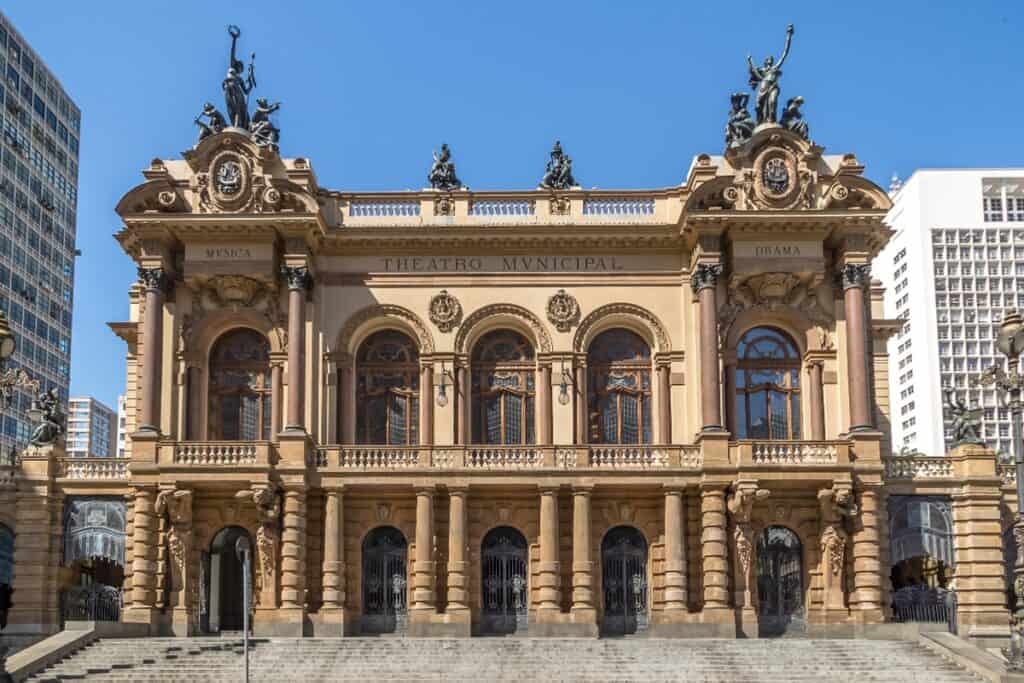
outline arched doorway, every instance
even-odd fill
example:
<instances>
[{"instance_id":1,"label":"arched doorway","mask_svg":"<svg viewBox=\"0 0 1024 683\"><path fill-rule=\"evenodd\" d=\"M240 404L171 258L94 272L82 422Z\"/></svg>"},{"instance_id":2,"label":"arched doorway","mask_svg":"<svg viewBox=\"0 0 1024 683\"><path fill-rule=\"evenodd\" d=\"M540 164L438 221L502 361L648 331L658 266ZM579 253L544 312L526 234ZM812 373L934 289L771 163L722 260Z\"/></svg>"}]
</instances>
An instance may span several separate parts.
<instances>
[{"instance_id":1,"label":"arched doorway","mask_svg":"<svg viewBox=\"0 0 1024 683\"><path fill-rule=\"evenodd\" d=\"M805 630L804 591L802 545L796 533L784 526L769 526L759 535L757 543L757 581L759 604L759 633L763 636L781 635L785 633Z\"/></svg>"},{"instance_id":2,"label":"arched doorway","mask_svg":"<svg viewBox=\"0 0 1024 683\"><path fill-rule=\"evenodd\" d=\"M949 630L956 632L956 597L952 587L955 570L953 546L951 501L947 498L935 496L890 496L888 506L889 513L892 602L893 619L897 622L921 622L945 624Z\"/></svg>"},{"instance_id":3,"label":"arched doorway","mask_svg":"<svg viewBox=\"0 0 1024 683\"><path fill-rule=\"evenodd\" d=\"M638 530L629 526L619 526L608 531L602 542L603 618L601 632L606 635L624 635L645 631L648 625L647 572L647 548L646 541Z\"/></svg>"},{"instance_id":4,"label":"arched doorway","mask_svg":"<svg viewBox=\"0 0 1024 683\"><path fill-rule=\"evenodd\" d=\"M70 497L65 500L64 523L63 566L67 568L61 590L61 615L63 621L119 621L123 600L122 590L124 581L125 535L127 512L124 499L97 497Z\"/></svg>"},{"instance_id":5,"label":"arched doorway","mask_svg":"<svg viewBox=\"0 0 1024 683\"><path fill-rule=\"evenodd\" d=\"M362 594L363 604L362 633L389 633L405 631L407 607L407 543L405 537L397 528L386 526L373 529L365 537L362 546Z\"/></svg>"},{"instance_id":6,"label":"arched doorway","mask_svg":"<svg viewBox=\"0 0 1024 683\"><path fill-rule=\"evenodd\" d=\"M242 630L244 613L243 592L244 588L242 563L236 552L236 544L239 538L248 537L252 548L252 539L247 530L237 526L229 526L222 529L215 535L209 550L202 559L203 575L201 584L204 590L201 601L201 625L204 630L211 632ZM253 584L251 575L250 586ZM251 565L250 572L254 572Z\"/></svg>"},{"instance_id":7,"label":"arched doorway","mask_svg":"<svg viewBox=\"0 0 1024 683\"><path fill-rule=\"evenodd\" d=\"M525 631L527 627L528 604L527 599L527 540L516 528L502 526L491 530L485 537L481 546L481 583L482 589L481 632L485 634L505 634Z\"/></svg>"}]
</instances>

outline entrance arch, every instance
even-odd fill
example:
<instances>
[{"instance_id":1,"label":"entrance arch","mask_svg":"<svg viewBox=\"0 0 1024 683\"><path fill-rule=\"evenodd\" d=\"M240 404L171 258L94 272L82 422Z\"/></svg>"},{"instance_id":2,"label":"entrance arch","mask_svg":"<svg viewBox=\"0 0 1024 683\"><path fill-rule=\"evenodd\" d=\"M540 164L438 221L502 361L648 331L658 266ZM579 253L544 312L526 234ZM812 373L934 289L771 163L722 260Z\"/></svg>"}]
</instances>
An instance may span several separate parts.
<instances>
[{"instance_id":1,"label":"entrance arch","mask_svg":"<svg viewBox=\"0 0 1024 683\"><path fill-rule=\"evenodd\" d=\"M407 541L399 529L389 526L382 526L371 530L364 539L362 546L362 602L363 606L362 633L389 633L405 631L407 612Z\"/></svg>"},{"instance_id":2,"label":"entrance arch","mask_svg":"<svg viewBox=\"0 0 1024 683\"><path fill-rule=\"evenodd\" d=\"M757 543L757 582L759 602L759 633L763 636L780 635L787 632L805 629L804 589L802 545L796 533L784 526L769 526L759 535Z\"/></svg>"},{"instance_id":3,"label":"entrance arch","mask_svg":"<svg viewBox=\"0 0 1024 683\"><path fill-rule=\"evenodd\" d=\"M485 536L481 545L481 585L482 589L481 632L485 634L506 634L525 631L527 627L528 604L527 597L527 542L522 533L513 527L503 526L494 528Z\"/></svg>"},{"instance_id":4,"label":"entrance arch","mask_svg":"<svg viewBox=\"0 0 1024 683\"><path fill-rule=\"evenodd\" d=\"M602 633L606 635L624 635L645 631L648 625L647 570L647 545L643 536L636 528L629 526L617 526L608 531L603 539L601 553L602 565L603 605Z\"/></svg>"},{"instance_id":5,"label":"entrance arch","mask_svg":"<svg viewBox=\"0 0 1024 683\"><path fill-rule=\"evenodd\" d=\"M201 613L201 627L205 630L211 632L242 630L244 625L243 568L235 549L238 539L244 537L249 539L250 547L254 547L251 536L244 528L237 526L228 526L218 531L211 543L209 552L202 559L204 598L201 602L207 605L205 613ZM253 577L250 577L250 585L253 585Z\"/></svg>"},{"instance_id":6,"label":"entrance arch","mask_svg":"<svg viewBox=\"0 0 1024 683\"><path fill-rule=\"evenodd\" d=\"M956 631L956 597L951 585L955 574L955 559L953 551L953 522L951 501L947 497L933 496L890 496L888 505L890 530L890 579L892 587L892 608L894 621L944 623L952 632Z\"/></svg>"}]
</instances>

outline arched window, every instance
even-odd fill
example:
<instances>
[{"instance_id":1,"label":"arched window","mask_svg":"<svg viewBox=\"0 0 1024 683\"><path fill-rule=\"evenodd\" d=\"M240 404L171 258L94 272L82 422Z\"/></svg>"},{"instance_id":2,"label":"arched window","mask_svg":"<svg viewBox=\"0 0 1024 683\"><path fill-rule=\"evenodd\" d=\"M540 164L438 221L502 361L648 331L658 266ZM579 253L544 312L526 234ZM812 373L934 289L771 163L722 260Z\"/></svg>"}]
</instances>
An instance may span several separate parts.
<instances>
[{"instance_id":1,"label":"arched window","mask_svg":"<svg viewBox=\"0 0 1024 683\"><path fill-rule=\"evenodd\" d=\"M786 335L772 328L756 327L745 333L738 344L735 393L738 437L750 439L800 439L800 357L795 343Z\"/></svg>"},{"instance_id":2,"label":"arched window","mask_svg":"<svg viewBox=\"0 0 1024 683\"><path fill-rule=\"evenodd\" d=\"M384 330L373 334L362 343L357 354L357 442L365 444L414 445L418 444L419 384L419 357L417 345L405 334L392 330Z\"/></svg>"},{"instance_id":3,"label":"arched window","mask_svg":"<svg viewBox=\"0 0 1024 683\"><path fill-rule=\"evenodd\" d=\"M472 358L472 383L473 443L504 445L531 444L535 442L534 431L535 370L534 351L529 341L519 333L509 330L497 330L484 335L474 347Z\"/></svg>"},{"instance_id":4,"label":"arched window","mask_svg":"<svg viewBox=\"0 0 1024 683\"><path fill-rule=\"evenodd\" d=\"M613 329L601 333L591 343L588 350L589 379L587 384L589 399L590 442L598 444L634 444L651 442L651 355L649 345L638 335L626 329Z\"/></svg>"},{"instance_id":5,"label":"arched window","mask_svg":"<svg viewBox=\"0 0 1024 683\"><path fill-rule=\"evenodd\" d=\"M211 353L209 368L209 406L208 429L210 438L217 440L265 440L271 438L271 389L269 355L269 343L264 336L250 329L239 329L227 333L218 340Z\"/></svg>"}]
</instances>

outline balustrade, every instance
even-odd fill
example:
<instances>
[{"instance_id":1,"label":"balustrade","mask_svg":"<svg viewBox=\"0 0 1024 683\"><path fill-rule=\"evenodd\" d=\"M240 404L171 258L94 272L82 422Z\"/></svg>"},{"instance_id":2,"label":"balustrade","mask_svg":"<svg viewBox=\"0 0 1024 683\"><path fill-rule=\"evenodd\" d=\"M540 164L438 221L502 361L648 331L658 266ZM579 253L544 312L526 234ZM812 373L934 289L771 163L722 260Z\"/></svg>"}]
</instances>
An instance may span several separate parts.
<instances>
[{"instance_id":1,"label":"balustrade","mask_svg":"<svg viewBox=\"0 0 1024 683\"><path fill-rule=\"evenodd\" d=\"M509 218L534 216L535 204L534 200L516 199L482 199L471 201L469 215L493 218L500 218L505 217Z\"/></svg>"},{"instance_id":2,"label":"balustrade","mask_svg":"<svg viewBox=\"0 0 1024 683\"><path fill-rule=\"evenodd\" d=\"M658 447L613 445L615 446L594 446L589 449L589 463L591 467L600 468L663 468L671 465L668 449Z\"/></svg>"},{"instance_id":3,"label":"balustrade","mask_svg":"<svg viewBox=\"0 0 1024 683\"><path fill-rule=\"evenodd\" d=\"M614 197L610 198L600 197L592 197L585 199L583 205L583 215L588 216L601 216L618 218L625 217L654 216L655 212L656 200L652 197Z\"/></svg>"},{"instance_id":4,"label":"balustrade","mask_svg":"<svg viewBox=\"0 0 1024 683\"><path fill-rule=\"evenodd\" d=\"M253 465L257 464L261 449L265 452L269 450L269 444L265 443L237 442L184 442L174 445L173 450L172 462L176 465L197 466L224 466ZM262 460L267 461L265 456Z\"/></svg>"},{"instance_id":5,"label":"balustrade","mask_svg":"<svg viewBox=\"0 0 1024 683\"><path fill-rule=\"evenodd\" d=\"M340 449L339 454L338 465L344 469L397 469L418 467L419 463L419 452L418 448L377 446L360 446L356 447L344 447Z\"/></svg>"},{"instance_id":6,"label":"balustrade","mask_svg":"<svg viewBox=\"0 0 1024 683\"><path fill-rule=\"evenodd\" d=\"M396 199L369 199L365 200L354 200L349 203L349 217L394 217L398 218L417 217L421 215L421 205L418 200Z\"/></svg>"},{"instance_id":7,"label":"balustrade","mask_svg":"<svg viewBox=\"0 0 1024 683\"><path fill-rule=\"evenodd\" d=\"M466 466L472 469L514 469L537 468L541 466L543 461L541 452L538 448L527 447L488 446L484 447L472 447L467 451Z\"/></svg>"},{"instance_id":8,"label":"balustrade","mask_svg":"<svg viewBox=\"0 0 1024 683\"><path fill-rule=\"evenodd\" d=\"M75 480L127 480L130 476L129 462L125 459L103 458L62 458L59 462L59 477Z\"/></svg>"},{"instance_id":9,"label":"balustrade","mask_svg":"<svg viewBox=\"0 0 1024 683\"><path fill-rule=\"evenodd\" d=\"M892 456L884 460L885 478L892 480L908 480L946 478L952 478L954 473L952 460L942 456L929 456L917 454Z\"/></svg>"},{"instance_id":10,"label":"balustrade","mask_svg":"<svg viewBox=\"0 0 1024 683\"><path fill-rule=\"evenodd\" d=\"M846 448L845 444L830 442L777 441L741 443L741 447L750 445L750 462L757 465L798 465L821 464L835 464L839 462L840 448Z\"/></svg>"}]
</instances>

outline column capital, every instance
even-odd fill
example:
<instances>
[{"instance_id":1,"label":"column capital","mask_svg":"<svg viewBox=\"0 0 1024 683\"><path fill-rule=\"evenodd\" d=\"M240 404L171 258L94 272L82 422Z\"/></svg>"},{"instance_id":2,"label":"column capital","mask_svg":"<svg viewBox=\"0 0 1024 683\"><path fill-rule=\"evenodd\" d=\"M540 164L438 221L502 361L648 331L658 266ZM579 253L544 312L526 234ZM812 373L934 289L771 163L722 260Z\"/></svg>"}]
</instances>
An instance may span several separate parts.
<instances>
[{"instance_id":1,"label":"column capital","mask_svg":"<svg viewBox=\"0 0 1024 683\"><path fill-rule=\"evenodd\" d=\"M414 490L417 497L422 496L428 496L432 497L436 495L437 489L436 485L424 485L414 485Z\"/></svg>"},{"instance_id":2,"label":"column capital","mask_svg":"<svg viewBox=\"0 0 1024 683\"><path fill-rule=\"evenodd\" d=\"M678 485L664 485L663 488L663 492L665 496L679 496L681 497L685 495L685 487Z\"/></svg>"},{"instance_id":3,"label":"column capital","mask_svg":"<svg viewBox=\"0 0 1024 683\"><path fill-rule=\"evenodd\" d=\"M557 495L560 490L560 485L556 484L538 484L538 490L541 495Z\"/></svg>"},{"instance_id":4,"label":"column capital","mask_svg":"<svg viewBox=\"0 0 1024 683\"><path fill-rule=\"evenodd\" d=\"M718 279L721 275L723 271L723 266L718 263L698 263L691 273L691 286L695 294L704 289L716 287L718 283Z\"/></svg>"},{"instance_id":5,"label":"column capital","mask_svg":"<svg viewBox=\"0 0 1024 683\"><path fill-rule=\"evenodd\" d=\"M843 265L838 275L839 283L843 290L854 288L864 288L870 281L870 264L862 264L848 263Z\"/></svg>"},{"instance_id":6,"label":"column capital","mask_svg":"<svg viewBox=\"0 0 1024 683\"><path fill-rule=\"evenodd\" d=\"M470 486L467 484L463 485L445 485L449 496L468 497L470 490Z\"/></svg>"},{"instance_id":7,"label":"column capital","mask_svg":"<svg viewBox=\"0 0 1024 683\"><path fill-rule=\"evenodd\" d=\"M573 484L572 487L572 492L573 496L591 496L595 488L593 484Z\"/></svg>"},{"instance_id":8,"label":"column capital","mask_svg":"<svg viewBox=\"0 0 1024 683\"><path fill-rule=\"evenodd\" d=\"M309 290L312 286L312 279L307 266L292 266L282 265L280 269L281 275L285 278L289 290Z\"/></svg>"},{"instance_id":9,"label":"column capital","mask_svg":"<svg viewBox=\"0 0 1024 683\"><path fill-rule=\"evenodd\" d=\"M171 279L167 272L161 267L157 267L147 268L140 266L137 270L139 280L147 292L154 291L161 293L165 293L169 290L171 283Z\"/></svg>"}]
</instances>

